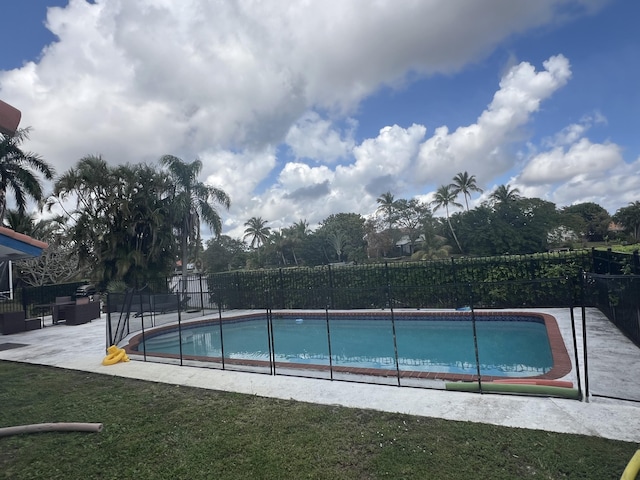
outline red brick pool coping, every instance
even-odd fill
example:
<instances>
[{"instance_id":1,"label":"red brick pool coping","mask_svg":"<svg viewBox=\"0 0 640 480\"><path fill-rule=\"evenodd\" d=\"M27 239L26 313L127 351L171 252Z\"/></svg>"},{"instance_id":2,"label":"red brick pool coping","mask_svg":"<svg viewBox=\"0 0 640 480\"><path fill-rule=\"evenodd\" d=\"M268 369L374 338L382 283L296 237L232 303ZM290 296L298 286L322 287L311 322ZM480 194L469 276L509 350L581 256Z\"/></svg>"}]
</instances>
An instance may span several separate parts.
<instances>
[{"instance_id":1,"label":"red brick pool coping","mask_svg":"<svg viewBox=\"0 0 640 480\"><path fill-rule=\"evenodd\" d=\"M412 316L462 317L505 316L534 317L545 324L553 360L553 367L547 372L541 375L520 377L509 376L510 380L518 378L532 380L538 379L553 380L564 377L572 371L572 364L555 317L549 314L536 312L488 311L469 312L465 311L402 311L397 313L398 316ZM444 372L433 372L405 370L366 368L305 364L286 362L275 362L275 369L296 369L340 373L379 377L398 377L408 379L418 379L452 381L477 381L479 376L471 374L459 374ZM233 359L224 359L224 365L270 368L269 361ZM142 340L144 334L140 333L133 336L124 347L127 353L136 357L144 354L135 349ZM356 312L332 312L332 316L366 317L379 316L390 317L389 313L354 311ZM222 365L222 359L218 357L183 355L182 360L202 362L209 365L216 364ZM264 312L226 317L222 319L223 323L252 319L256 317L264 317ZM180 354L146 353L146 357L179 360ZM218 319L209 319L188 323L189 328L200 325L218 323ZM177 330L176 324L152 329L155 336L160 332ZM273 316L298 318L302 312L278 312ZM494 376L482 375L482 381L491 381L506 378L503 376Z\"/></svg>"}]
</instances>

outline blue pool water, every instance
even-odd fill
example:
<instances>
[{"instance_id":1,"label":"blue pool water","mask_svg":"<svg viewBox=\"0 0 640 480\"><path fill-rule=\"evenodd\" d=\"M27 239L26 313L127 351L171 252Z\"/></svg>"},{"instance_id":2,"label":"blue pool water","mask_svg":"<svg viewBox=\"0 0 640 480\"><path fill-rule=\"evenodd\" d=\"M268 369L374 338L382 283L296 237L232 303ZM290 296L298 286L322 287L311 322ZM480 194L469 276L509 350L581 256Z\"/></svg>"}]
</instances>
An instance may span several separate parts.
<instances>
[{"instance_id":1,"label":"blue pool water","mask_svg":"<svg viewBox=\"0 0 640 480\"><path fill-rule=\"evenodd\" d=\"M477 374L472 322L467 318L401 317L395 319L395 347L392 321L388 319L336 317L328 321L322 316L298 318L288 316L272 319L273 352L276 361L300 364L329 365L329 344L331 349L331 362L333 366L414 371ZM500 376L536 376L547 372L554 366L545 324L541 321L532 321L532 316L510 317L502 320L498 317L479 317L476 327L481 374ZM252 361L269 361L269 331L266 317L222 323L222 332L218 323L182 328L182 355L221 358L221 335L223 340L225 358ZM179 333L176 329L148 337L137 348L139 352L174 354L180 354ZM396 367L396 346L398 362Z\"/></svg>"}]
</instances>

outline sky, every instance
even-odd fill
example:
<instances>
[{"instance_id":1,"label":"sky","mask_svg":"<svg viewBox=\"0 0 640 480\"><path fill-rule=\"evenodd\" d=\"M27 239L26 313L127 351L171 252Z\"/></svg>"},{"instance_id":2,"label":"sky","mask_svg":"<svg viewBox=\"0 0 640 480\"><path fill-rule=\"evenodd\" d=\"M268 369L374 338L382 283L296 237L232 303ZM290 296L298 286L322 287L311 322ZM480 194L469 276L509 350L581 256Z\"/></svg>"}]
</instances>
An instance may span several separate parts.
<instances>
[{"instance_id":1,"label":"sky","mask_svg":"<svg viewBox=\"0 0 640 480\"><path fill-rule=\"evenodd\" d=\"M398 198L430 202L439 185L449 184L457 173L467 171L484 191L473 195L470 207L483 202L498 185L507 184L524 195L554 202L558 208L582 202L596 202L611 213L640 198L640 28L640 2L633 0L484 0L452 2L448 0L327 0L284 2L277 0L135 0L31 0L4 4L0 34L0 99L22 110L21 126L33 129L22 149L38 153L62 175L86 155L100 155L110 164L156 162L164 153L203 162L202 181L226 191L231 199L230 211L221 210L224 234L241 239L248 218L262 217L274 231L305 219L312 228L333 213L375 214L378 196L388 191Z\"/></svg>"}]
</instances>

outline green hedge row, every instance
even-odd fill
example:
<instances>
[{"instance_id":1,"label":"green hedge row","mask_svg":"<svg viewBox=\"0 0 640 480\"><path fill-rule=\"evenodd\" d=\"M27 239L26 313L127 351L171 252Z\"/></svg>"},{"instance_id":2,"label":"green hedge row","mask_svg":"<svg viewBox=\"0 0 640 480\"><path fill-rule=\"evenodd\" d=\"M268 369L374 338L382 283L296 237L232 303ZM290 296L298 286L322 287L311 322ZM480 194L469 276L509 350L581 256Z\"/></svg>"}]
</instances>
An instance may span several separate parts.
<instances>
[{"instance_id":1,"label":"green hedge row","mask_svg":"<svg viewBox=\"0 0 640 480\"><path fill-rule=\"evenodd\" d=\"M592 271L593 262L590 250L563 253L479 258L462 258L439 261L353 265L332 265L310 268L292 268L256 271L241 271L209 275L208 282L212 301L230 309L281 308L291 309L330 308L342 309L403 307L412 308L453 308L472 304L477 307L518 307L566 306L580 294L582 271Z\"/></svg>"}]
</instances>

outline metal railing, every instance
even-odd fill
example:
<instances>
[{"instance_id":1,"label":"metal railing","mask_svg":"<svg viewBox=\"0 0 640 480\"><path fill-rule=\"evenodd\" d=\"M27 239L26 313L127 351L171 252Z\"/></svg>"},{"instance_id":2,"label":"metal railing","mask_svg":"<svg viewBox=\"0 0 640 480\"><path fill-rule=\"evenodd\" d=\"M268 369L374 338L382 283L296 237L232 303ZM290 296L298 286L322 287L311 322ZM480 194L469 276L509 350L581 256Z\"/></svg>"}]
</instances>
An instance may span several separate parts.
<instances>
[{"instance_id":1,"label":"metal railing","mask_svg":"<svg viewBox=\"0 0 640 480\"><path fill-rule=\"evenodd\" d=\"M284 290L266 289L253 302L252 316L247 312L225 312L222 307L226 300L218 297L217 310L208 310L209 316L204 321L202 314L190 317L186 308L179 303L175 311L162 313L138 307L145 299L145 293L133 292L119 299L120 311L113 309L108 318L108 344L131 342L144 360L176 363L183 365L351 381L359 381L425 388L442 388L442 382L449 380L468 380L478 382L479 391L483 391L482 382L492 380L501 375L494 370L502 367L504 375L514 375L507 370L520 370L521 375L545 376L545 370L525 372L528 367L518 364L495 367L482 361L490 347L479 324L485 328L491 318L476 314L478 309L487 307L474 299L484 295L486 289L509 293L513 289L542 292L553 290L556 296L564 293L564 307L573 305L574 285L565 278L523 281L515 285L505 282L432 286L407 292L389 285L372 289L358 288L332 288ZM454 372L437 359L417 360L407 354L408 346L398 341L406 334L407 317L422 315L430 309L457 311L458 319L466 319L466 346ZM377 369L364 369L343 364L350 356L363 357L357 353L340 350L340 346L358 332L340 333L338 320L346 309L358 318L376 311L376 325L388 332L383 342L387 349L379 354L387 363L369 358L370 363L378 364ZM296 312L313 312L315 325L325 332L320 353L309 350L299 358L294 353L283 350L278 340L286 325L299 320L301 325L306 317L296 318ZM237 337L227 336L234 329L248 327L247 318L261 317L250 328L259 330L259 345L237 346ZM150 350L159 328L173 341L174 352L157 352ZM215 347L215 352L203 355L190 349L197 342ZM242 353L253 348L266 353L260 358ZM301 349L312 340L303 335L299 340ZM313 355L324 358L324 365L311 361ZM193 329L204 325L209 326L206 333ZM415 368L415 362L436 368ZM308 300L293 304L292 299L300 300L305 294ZM286 304L297 310L282 309L281 304ZM109 306L118 303L114 297L110 297ZM343 305L358 305L356 310Z\"/></svg>"},{"instance_id":2,"label":"metal railing","mask_svg":"<svg viewBox=\"0 0 640 480\"><path fill-rule=\"evenodd\" d=\"M640 348L640 275L608 275L589 273L585 273L585 297L589 303L601 310L613 324Z\"/></svg>"}]
</instances>

